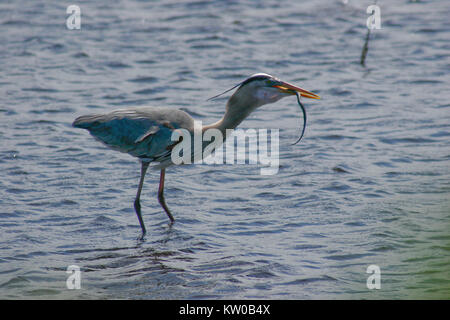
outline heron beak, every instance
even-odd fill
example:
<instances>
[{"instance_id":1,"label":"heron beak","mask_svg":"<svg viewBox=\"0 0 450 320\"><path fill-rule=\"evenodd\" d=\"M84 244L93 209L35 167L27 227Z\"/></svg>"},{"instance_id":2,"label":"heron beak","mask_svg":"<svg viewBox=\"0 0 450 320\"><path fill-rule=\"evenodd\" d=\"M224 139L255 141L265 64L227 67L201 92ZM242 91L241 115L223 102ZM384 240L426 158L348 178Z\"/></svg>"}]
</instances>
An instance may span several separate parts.
<instances>
[{"instance_id":1,"label":"heron beak","mask_svg":"<svg viewBox=\"0 0 450 320\"><path fill-rule=\"evenodd\" d=\"M285 82L280 81L280 82L272 86L279 89L283 92L293 94L293 96L297 92L303 97L307 98L316 99L320 99L320 96L317 95L311 92L301 88Z\"/></svg>"}]
</instances>

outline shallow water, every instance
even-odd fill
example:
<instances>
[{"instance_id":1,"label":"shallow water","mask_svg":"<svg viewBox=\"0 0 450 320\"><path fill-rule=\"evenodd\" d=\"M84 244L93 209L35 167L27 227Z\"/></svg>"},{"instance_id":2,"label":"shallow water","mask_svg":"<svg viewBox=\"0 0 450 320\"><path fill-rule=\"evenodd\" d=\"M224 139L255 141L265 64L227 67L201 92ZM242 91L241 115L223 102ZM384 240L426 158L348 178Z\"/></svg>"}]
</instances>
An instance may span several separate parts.
<instances>
[{"instance_id":1,"label":"shallow water","mask_svg":"<svg viewBox=\"0 0 450 320\"><path fill-rule=\"evenodd\" d=\"M317 299L450 298L450 169L450 30L448 26L449 1L377 1L381 8L382 30L373 30L365 68L358 64L365 36L368 1L269 1L98 1L76 1L81 9L81 30L66 29L66 5L57 0L38 3L30 0L0 4L0 173L0 298L87 298L164 299L225 298ZM213 101L205 100L257 72L266 72L322 95L322 100L304 100L309 119L304 139L297 146L290 145L299 134L300 112L294 97L261 108L242 123L241 128L280 128L280 171L274 176L261 176L256 165L197 165L169 168L166 177L166 200L177 220L171 227L156 198L158 174L149 172L141 199L148 235L139 242L140 229L132 205L139 177L139 164L130 156L109 150L90 137L86 131L70 127L74 118L82 114L105 112L124 106L147 105L181 108L206 124L218 120L223 113L226 97ZM66 289L67 266L78 265L81 270L81 290ZM381 290L366 288L367 266L374 264L381 268Z\"/></svg>"}]
</instances>

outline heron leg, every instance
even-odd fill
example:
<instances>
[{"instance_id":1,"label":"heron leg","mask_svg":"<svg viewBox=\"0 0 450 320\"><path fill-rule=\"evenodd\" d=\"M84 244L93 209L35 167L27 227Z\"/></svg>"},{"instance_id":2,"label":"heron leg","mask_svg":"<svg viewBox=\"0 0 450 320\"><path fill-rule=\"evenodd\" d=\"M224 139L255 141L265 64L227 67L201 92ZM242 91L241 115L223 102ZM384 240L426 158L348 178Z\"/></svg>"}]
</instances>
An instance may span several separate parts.
<instances>
[{"instance_id":1,"label":"heron leg","mask_svg":"<svg viewBox=\"0 0 450 320\"><path fill-rule=\"evenodd\" d=\"M163 208L167 214L172 224L175 220L167 206L165 202L164 195L164 185L165 173L165 169L161 169L160 178L160 182L158 192L158 200L160 204Z\"/></svg>"},{"instance_id":2,"label":"heron leg","mask_svg":"<svg viewBox=\"0 0 450 320\"><path fill-rule=\"evenodd\" d=\"M149 166L149 162L142 162L141 165L141 174L138 189L135 200L134 205L135 210L138 217L139 222L142 229L143 235L145 235L146 231L146 230L143 219L141 213L140 197L143 185L145 175L147 170Z\"/></svg>"}]
</instances>

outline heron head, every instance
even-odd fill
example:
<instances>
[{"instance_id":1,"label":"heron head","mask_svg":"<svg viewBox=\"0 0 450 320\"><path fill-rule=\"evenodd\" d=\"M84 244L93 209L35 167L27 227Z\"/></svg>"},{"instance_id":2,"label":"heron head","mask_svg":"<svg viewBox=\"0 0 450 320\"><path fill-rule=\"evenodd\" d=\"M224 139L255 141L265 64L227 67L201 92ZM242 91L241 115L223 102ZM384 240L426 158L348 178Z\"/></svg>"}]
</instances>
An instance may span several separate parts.
<instances>
[{"instance_id":1,"label":"heron head","mask_svg":"<svg viewBox=\"0 0 450 320\"><path fill-rule=\"evenodd\" d=\"M283 81L270 75L263 73L258 73L253 75L241 83L238 90L235 92L240 96L246 96L255 100L255 103L259 106L266 104L273 103L284 97L298 94L303 97L314 99L321 99L318 95L306 90Z\"/></svg>"},{"instance_id":2,"label":"heron head","mask_svg":"<svg viewBox=\"0 0 450 320\"><path fill-rule=\"evenodd\" d=\"M305 131L306 123L306 112L304 107L300 100L300 97L315 99L321 99L318 95L306 90L283 81L268 74L262 73L257 73L242 82L227 90L207 100L213 100L234 89L238 88L228 101L227 106L226 114L233 119L238 119L237 124L238 124L255 109L263 105L276 102L282 98L288 96L295 95L303 114L304 123L301 135L299 139L295 143L300 141ZM236 127L236 120L234 124Z\"/></svg>"}]
</instances>

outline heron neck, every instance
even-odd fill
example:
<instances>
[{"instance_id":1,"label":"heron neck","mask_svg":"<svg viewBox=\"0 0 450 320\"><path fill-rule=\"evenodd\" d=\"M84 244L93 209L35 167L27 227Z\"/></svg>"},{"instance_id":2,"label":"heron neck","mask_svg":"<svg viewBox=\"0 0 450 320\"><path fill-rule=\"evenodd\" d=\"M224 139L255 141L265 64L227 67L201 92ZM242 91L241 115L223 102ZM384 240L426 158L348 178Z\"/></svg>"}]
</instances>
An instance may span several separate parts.
<instances>
[{"instance_id":1,"label":"heron neck","mask_svg":"<svg viewBox=\"0 0 450 320\"><path fill-rule=\"evenodd\" d=\"M237 127L257 106L255 101L247 96L238 94L239 90L228 100L225 113L223 117L218 121L212 124L203 127L203 132L209 129L219 129L225 138L227 129L233 129Z\"/></svg>"}]
</instances>

